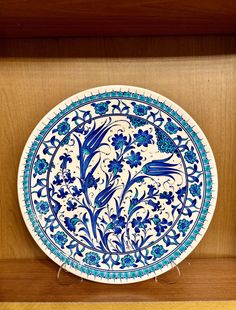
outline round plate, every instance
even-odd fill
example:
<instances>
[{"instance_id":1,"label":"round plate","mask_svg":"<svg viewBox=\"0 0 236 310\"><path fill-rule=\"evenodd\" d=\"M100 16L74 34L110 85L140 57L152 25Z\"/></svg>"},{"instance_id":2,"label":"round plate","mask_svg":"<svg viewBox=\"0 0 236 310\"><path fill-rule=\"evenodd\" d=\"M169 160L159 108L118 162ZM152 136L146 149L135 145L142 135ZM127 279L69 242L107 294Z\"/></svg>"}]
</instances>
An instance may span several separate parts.
<instances>
[{"instance_id":1,"label":"round plate","mask_svg":"<svg viewBox=\"0 0 236 310\"><path fill-rule=\"evenodd\" d=\"M154 92L141 88L126 86L106 86L88 90L77 94L62 102L46 115L35 128L24 149L20 164L18 178L18 191L21 210L28 229L42 250L55 262L74 274L93 281L109 283L130 283L148 279L165 272L185 258L196 246L207 229L214 211L217 193L217 175L215 162L209 145L203 133L190 116L172 101Z\"/></svg>"}]
</instances>

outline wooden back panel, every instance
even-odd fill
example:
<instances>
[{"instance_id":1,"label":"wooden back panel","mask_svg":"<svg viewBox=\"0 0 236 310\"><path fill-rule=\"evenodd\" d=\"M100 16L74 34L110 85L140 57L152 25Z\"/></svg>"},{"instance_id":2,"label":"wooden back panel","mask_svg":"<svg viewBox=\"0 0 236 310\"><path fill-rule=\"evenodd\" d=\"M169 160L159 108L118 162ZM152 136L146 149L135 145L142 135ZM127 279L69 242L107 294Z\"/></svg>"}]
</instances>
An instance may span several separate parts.
<instances>
[{"instance_id":1,"label":"wooden back panel","mask_svg":"<svg viewBox=\"0 0 236 310\"><path fill-rule=\"evenodd\" d=\"M0 145L1 166L0 244L0 258L44 258L45 256L32 239L24 224L17 201L16 178L20 155L30 133L40 119L59 102L77 92L92 87L111 84L125 84L143 87L156 91L173 100L182 107L194 118L204 131L211 145L215 155L219 174L219 193L216 211L212 222L203 240L190 256L195 257L223 257L236 255L236 164L235 159L236 145L236 39L232 36L215 36L213 37L172 37L129 39L116 38L110 39L64 39L12 40L2 41L0 49L0 112L1 134Z\"/></svg>"}]
</instances>

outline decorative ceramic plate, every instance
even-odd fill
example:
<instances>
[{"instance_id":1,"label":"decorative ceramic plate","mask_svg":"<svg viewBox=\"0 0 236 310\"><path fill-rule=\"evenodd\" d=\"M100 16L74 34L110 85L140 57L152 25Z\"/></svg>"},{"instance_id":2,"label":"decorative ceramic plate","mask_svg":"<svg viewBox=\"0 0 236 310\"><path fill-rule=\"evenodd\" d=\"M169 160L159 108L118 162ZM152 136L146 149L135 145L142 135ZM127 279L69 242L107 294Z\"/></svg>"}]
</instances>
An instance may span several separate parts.
<instances>
[{"instance_id":1,"label":"decorative ceramic plate","mask_svg":"<svg viewBox=\"0 0 236 310\"><path fill-rule=\"evenodd\" d=\"M203 133L191 117L172 101L154 92L144 89L126 86L108 86L91 89L77 94L59 104L41 120L31 135L24 150L19 167L18 188L21 210L28 229L42 250L54 261L76 275L99 282L112 283L128 283L146 280L165 272L185 258L196 246L207 229L214 211L217 193L217 175L215 163L211 149Z\"/></svg>"}]
</instances>

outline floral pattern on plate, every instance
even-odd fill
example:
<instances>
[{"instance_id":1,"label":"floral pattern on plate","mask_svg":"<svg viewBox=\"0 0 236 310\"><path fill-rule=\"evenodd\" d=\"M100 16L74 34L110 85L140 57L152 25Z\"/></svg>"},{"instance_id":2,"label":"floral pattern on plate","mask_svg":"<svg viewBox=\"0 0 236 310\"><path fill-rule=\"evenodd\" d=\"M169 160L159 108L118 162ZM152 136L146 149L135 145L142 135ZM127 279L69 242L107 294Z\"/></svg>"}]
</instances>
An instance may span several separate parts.
<instances>
[{"instance_id":1,"label":"floral pattern on plate","mask_svg":"<svg viewBox=\"0 0 236 310\"><path fill-rule=\"evenodd\" d=\"M113 86L104 89L93 89L89 97L82 94L59 105L56 112L48 114L50 120L45 127L43 120L36 129L42 128L37 136L33 133L24 152L19 169L19 198L26 223L37 242L47 254L59 264L64 264L69 271L92 280L109 283L128 283L147 279L166 271L185 257L201 238L200 232L205 231L214 210L217 186L216 170L213 156L207 141L194 122L183 112L177 112L177 108L157 94L142 89Z\"/></svg>"}]
</instances>

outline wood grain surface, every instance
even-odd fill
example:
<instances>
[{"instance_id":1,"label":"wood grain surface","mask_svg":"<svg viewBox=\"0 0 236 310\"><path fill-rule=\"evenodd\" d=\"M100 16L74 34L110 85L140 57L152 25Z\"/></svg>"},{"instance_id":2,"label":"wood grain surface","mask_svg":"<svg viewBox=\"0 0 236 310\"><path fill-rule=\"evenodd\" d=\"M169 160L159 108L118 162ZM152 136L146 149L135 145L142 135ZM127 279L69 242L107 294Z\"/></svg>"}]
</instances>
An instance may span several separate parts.
<instances>
[{"instance_id":1,"label":"wood grain surface","mask_svg":"<svg viewBox=\"0 0 236 310\"><path fill-rule=\"evenodd\" d=\"M221 33L236 33L236 2L233 0L200 0L196 1L182 0L117 0L113 1L107 0L99 1L101 0L86 1L82 0L32 1L14 0L8 1L0 0L0 37L15 37L84 36L108 35L112 36L123 35L153 35Z\"/></svg>"},{"instance_id":2,"label":"wood grain surface","mask_svg":"<svg viewBox=\"0 0 236 310\"><path fill-rule=\"evenodd\" d=\"M134 39L111 38L103 39L66 39L8 40L0 42L0 120L1 124L0 155L1 159L0 214L0 259L21 258L45 258L45 256L32 239L23 221L17 201L16 180L18 166L21 153L29 135L39 120L59 102L77 92L93 87L109 84L125 84L143 87L156 91L173 100L182 107L194 118L204 131L211 145L215 155L219 174L219 193L216 211L209 229L201 242L190 257L232 257L236 255L236 166L235 162L236 144L236 38L232 36L204 37L167 37Z\"/></svg>"},{"instance_id":3,"label":"wood grain surface","mask_svg":"<svg viewBox=\"0 0 236 310\"><path fill-rule=\"evenodd\" d=\"M180 264L181 277L179 279L175 268L159 277L157 282L153 279L133 284L118 285L104 284L84 280L82 283L77 276L62 271L58 281L56 277L58 266L49 260L0 260L0 301L17 302L78 302L141 302L164 301L235 300L236 298L236 258L232 259L188 259Z\"/></svg>"}]
</instances>

